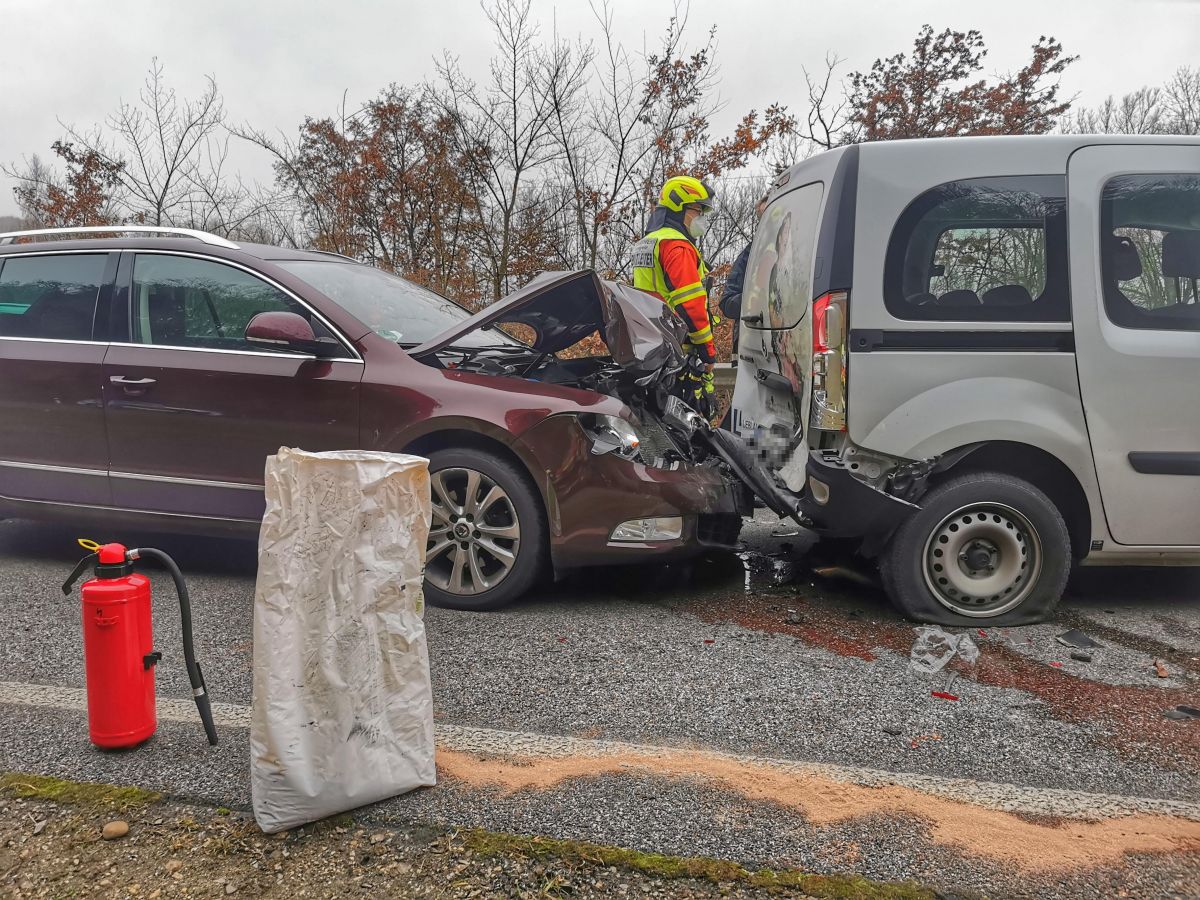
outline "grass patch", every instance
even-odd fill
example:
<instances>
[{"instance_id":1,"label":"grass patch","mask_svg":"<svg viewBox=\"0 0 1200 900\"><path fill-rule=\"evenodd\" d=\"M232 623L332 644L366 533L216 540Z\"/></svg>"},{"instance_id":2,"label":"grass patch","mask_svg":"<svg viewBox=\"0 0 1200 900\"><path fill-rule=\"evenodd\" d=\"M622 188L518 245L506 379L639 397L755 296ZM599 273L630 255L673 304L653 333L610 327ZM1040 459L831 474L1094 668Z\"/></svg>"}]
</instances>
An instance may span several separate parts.
<instances>
[{"instance_id":1,"label":"grass patch","mask_svg":"<svg viewBox=\"0 0 1200 900\"><path fill-rule=\"evenodd\" d=\"M936 893L913 883L882 883L852 876L823 876L792 870L759 869L753 872L736 863L701 857L678 857L568 840L505 834L478 829L457 831L457 837L467 849L484 856L553 857L565 861L622 869L661 879L693 879L715 883L736 883L763 889L788 889L831 900L934 900Z\"/></svg>"},{"instance_id":2,"label":"grass patch","mask_svg":"<svg viewBox=\"0 0 1200 900\"><path fill-rule=\"evenodd\" d=\"M45 776L9 772L0 774L0 794L27 799L42 799L66 805L94 808L111 808L124 809L148 806L162 799L162 794L133 787L121 787L113 785L77 782Z\"/></svg>"}]
</instances>

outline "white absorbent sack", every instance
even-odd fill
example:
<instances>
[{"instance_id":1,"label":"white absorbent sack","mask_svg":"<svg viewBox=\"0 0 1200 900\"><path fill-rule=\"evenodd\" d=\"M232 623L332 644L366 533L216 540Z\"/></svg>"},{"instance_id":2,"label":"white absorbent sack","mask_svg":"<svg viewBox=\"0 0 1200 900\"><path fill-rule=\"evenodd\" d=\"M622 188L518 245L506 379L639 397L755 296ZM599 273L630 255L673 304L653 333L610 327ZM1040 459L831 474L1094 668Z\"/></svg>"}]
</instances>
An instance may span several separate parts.
<instances>
[{"instance_id":1,"label":"white absorbent sack","mask_svg":"<svg viewBox=\"0 0 1200 900\"><path fill-rule=\"evenodd\" d=\"M254 817L265 832L277 832L435 783L433 710L423 609L422 578L431 510L428 460L407 455L354 451L313 453L283 448L265 466L266 511L260 534L254 616L251 782Z\"/></svg>"}]
</instances>

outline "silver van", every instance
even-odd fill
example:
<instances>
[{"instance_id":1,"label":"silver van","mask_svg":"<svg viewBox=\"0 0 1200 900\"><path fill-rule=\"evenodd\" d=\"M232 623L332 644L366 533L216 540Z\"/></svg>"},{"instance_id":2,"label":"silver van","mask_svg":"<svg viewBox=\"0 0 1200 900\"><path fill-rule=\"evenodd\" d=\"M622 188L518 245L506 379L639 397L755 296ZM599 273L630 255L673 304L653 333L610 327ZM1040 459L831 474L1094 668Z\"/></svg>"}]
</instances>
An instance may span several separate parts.
<instances>
[{"instance_id":1,"label":"silver van","mask_svg":"<svg viewBox=\"0 0 1200 900\"><path fill-rule=\"evenodd\" d=\"M861 540L861 553L876 559L892 602L912 618L946 624L1017 624L1045 619L1062 595L1072 564L1200 564L1200 137L1037 136L911 140L844 147L807 159L778 178L752 246L744 290L732 429L753 444L823 536Z\"/></svg>"}]
</instances>

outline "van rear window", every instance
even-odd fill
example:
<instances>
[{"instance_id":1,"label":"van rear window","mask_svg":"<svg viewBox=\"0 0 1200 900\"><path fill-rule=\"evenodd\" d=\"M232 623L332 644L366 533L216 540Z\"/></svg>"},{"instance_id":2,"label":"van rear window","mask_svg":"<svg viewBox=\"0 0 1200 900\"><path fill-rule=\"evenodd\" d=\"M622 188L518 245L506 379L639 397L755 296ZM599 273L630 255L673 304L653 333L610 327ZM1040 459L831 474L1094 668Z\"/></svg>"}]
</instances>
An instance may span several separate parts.
<instances>
[{"instance_id":1,"label":"van rear window","mask_svg":"<svg viewBox=\"0 0 1200 900\"><path fill-rule=\"evenodd\" d=\"M813 257L820 216L824 184L814 182L786 193L771 203L756 230L743 288L742 320L751 328L790 329L802 319L812 303Z\"/></svg>"},{"instance_id":2,"label":"van rear window","mask_svg":"<svg viewBox=\"0 0 1200 900\"><path fill-rule=\"evenodd\" d=\"M966 180L944 184L922 194L900 215L890 240L885 265L885 304L894 317L910 320L963 321L1068 321L1070 317L1067 281L1067 247L1065 209L1065 179L1060 176L1015 176Z\"/></svg>"}]
</instances>

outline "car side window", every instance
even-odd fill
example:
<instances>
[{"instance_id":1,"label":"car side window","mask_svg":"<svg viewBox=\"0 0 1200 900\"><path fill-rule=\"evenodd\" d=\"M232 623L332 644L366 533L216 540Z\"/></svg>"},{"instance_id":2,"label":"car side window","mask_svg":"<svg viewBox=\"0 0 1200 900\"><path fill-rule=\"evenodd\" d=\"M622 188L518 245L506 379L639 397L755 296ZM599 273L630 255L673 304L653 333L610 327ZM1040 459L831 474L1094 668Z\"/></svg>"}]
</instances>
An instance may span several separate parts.
<instances>
[{"instance_id":1,"label":"car side window","mask_svg":"<svg viewBox=\"0 0 1200 900\"><path fill-rule=\"evenodd\" d=\"M929 190L914 200L899 218L891 236L885 262L884 300L891 315L908 320L962 321L1069 321L1065 195L1065 179L1060 176L1006 176L950 182Z\"/></svg>"},{"instance_id":2,"label":"car side window","mask_svg":"<svg viewBox=\"0 0 1200 900\"><path fill-rule=\"evenodd\" d=\"M256 314L269 311L291 311L311 320L310 311L277 288L244 270L210 260L162 254L139 254L134 261L131 298L132 338L135 343L191 348L250 351L258 350L244 340L245 327Z\"/></svg>"},{"instance_id":3,"label":"car side window","mask_svg":"<svg viewBox=\"0 0 1200 900\"><path fill-rule=\"evenodd\" d=\"M107 254L65 254L42 256L11 256L3 260L0 270L0 336L64 340L91 340L97 299L108 259Z\"/></svg>"},{"instance_id":4,"label":"car side window","mask_svg":"<svg viewBox=\"0 0 1200 900\"><path fill-rule=\"evenodd\" d=\"M1200 173L1185 174L1125 175L1107 181L1101 197L1101 263L1104 304L1109 320L1124 328L1200 331Z\"/></svg>"}]
</instances>

